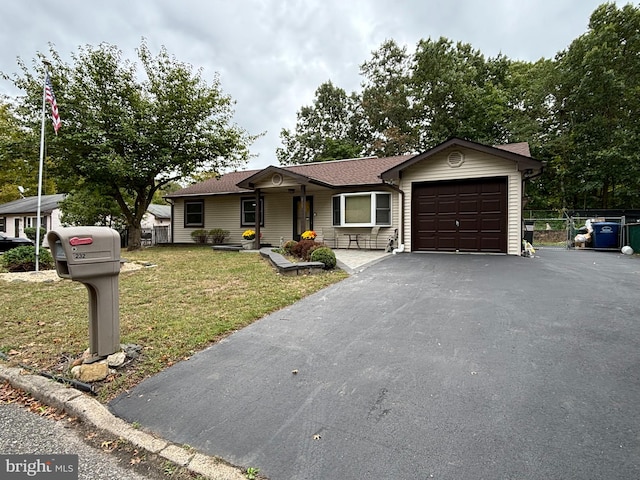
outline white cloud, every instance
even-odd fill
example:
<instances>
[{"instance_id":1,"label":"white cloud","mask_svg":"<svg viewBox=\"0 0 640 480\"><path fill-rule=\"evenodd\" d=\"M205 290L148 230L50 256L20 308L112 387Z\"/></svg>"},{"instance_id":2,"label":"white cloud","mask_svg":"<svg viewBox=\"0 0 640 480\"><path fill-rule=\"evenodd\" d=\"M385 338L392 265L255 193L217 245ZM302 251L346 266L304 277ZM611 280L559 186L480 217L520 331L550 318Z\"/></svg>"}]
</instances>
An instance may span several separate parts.
<instances>
[{"instance_id":1,"label":"white cloud","mask_svg":"<svg viewBox=\"0 0 640 480\"><path fill-rule=\"evenodd\" d=\"M107 42L118 46L127 58L136 61L135 50L144 36L154 54L163 45L178 59L203 70L204 79L211 80L216 71L220 74L223 90L236 100L236 123L251 133L268 132L251 149L260 157L250 163L253 168L276 164L275 149L280 145L279 133L282 128L293 128L299 107L312 103L314 92L320 84L328 80L349 92L360 88L359 67L384 40L391 38L412 49L420 39L444 37L468 43L489 57L502 53L510 58L534 61L542 57L551 58L586 30L590 14L601 2L594 0L452 0L447 2L439 0L294 0L286 1L248 0L236 2L201 0L114 0L110 2L24 0L3 4L3 28L0 32L0 72L17 72L16 57L20 55L29 65L38 51L47 51L47 42L52 42L67 62L79 46ZM8 82L0 82L0 93L16 94Z\"/></svg>"}]
</instances>

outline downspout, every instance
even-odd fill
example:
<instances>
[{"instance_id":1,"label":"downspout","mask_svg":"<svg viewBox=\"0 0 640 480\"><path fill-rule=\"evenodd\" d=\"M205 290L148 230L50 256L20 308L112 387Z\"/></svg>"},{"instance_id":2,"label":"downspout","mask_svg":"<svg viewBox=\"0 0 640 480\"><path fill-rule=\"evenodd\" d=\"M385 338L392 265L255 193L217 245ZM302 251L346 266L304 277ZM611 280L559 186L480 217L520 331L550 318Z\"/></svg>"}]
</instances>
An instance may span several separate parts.
<instances>
[{"instance_id":1,"label":"downspout","mask_svg":"<svg viewBox=\"0 0 640 480\"><path fill-rule=\"evenodd\" d=\"M400 202L399 222L398 233L398 247L393 250L392 253L395 254L404 252L405 247L403 242L404 236L404 229L405 207L405 192L398 187L390 183L386 183L386 185L399 194Z\"/></svg>"},{"instance_id":2,"label":"downspout","mask_svg":"<svg viewBox=\"0 0 640 480\"><path fill-rule=\"evenodd\" d=\"M170 239L171 239L170 243L174 243L174 222L175 216L174 211L175 203L173 199L168 198L164 198L170 205L171 209L170 220L171 218L170 225Z\"/></svg>"}]
</instances>

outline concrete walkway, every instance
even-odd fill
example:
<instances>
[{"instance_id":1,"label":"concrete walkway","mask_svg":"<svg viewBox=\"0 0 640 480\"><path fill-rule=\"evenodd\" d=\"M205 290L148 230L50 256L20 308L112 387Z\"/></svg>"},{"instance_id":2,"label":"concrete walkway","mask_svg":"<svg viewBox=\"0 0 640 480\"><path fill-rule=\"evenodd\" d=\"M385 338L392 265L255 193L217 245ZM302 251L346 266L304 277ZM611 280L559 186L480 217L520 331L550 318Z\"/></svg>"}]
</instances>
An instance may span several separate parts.
<instances>
[{"instance_id":1,"label":"concrete walkway","mask_svg":"<svg viewBox=\"0 0 640 480\"><path fill-rule=\"evenodd\" d=\"M379 261L392 255L392 253L381 250L353 249L334 249L338 265L342 269L350 273L353 273L361 270Z\"/></svg>"}]
</instances>

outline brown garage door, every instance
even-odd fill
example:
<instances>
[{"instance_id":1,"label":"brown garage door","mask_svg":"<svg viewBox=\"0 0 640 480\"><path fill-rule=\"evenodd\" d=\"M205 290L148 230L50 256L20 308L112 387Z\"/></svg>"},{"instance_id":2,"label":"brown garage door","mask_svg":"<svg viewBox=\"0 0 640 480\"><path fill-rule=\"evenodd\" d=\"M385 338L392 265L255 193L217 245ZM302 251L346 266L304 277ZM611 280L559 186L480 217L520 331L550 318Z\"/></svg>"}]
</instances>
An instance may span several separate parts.
<instances>
[{"instance_id":1,"label":"brown garage door","mask_svg":"<svg viewBox=\"0 0 640 480\"><path fill-rule=\"evenodd\" d=\"M507 179L504 177L479 179L421 183L412 184L412 251L446 251L507 253Z\"/></svg>"}]
</instances>

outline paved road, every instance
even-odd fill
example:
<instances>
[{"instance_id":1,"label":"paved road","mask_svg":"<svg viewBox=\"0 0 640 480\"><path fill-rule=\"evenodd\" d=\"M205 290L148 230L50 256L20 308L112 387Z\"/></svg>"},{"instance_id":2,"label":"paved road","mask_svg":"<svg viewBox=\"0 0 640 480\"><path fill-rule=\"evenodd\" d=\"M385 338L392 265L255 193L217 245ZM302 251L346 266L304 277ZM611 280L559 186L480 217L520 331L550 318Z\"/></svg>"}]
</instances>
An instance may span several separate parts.
<instances>
[{"instance_id":1,"label":"paved road","mask_svg":"<svg viewBox=\"0 0 640 480\"><path fill-rule=\"evenodd\" d=\"M39 455L56 454L77 454L79 463L77 478L81 480L148 480L159 476L144 476L132 471L119 463L118 458L91 447L85 443L74 428L64 428L66 420L58 421L41 417L15 404L8 404L0 403L0 453L4 455L15 454L35 454Z\"/></svg>"},{"instance_id":2,"label":"paved road","mask_svg":"<svg viewBox=\"0 0 640 480\"><path fill-rule=\"evenodd\" d=\"M238 465L258 467L272 480L281 479L548 479L640 479L640 259L607 252L543 250L533 259L502 256L401 254L387 258L348 279L261 320L216 345L150 379L111 403L115 414L150 429L170 441L187 444Z\"/></svg>"}]
</instances>

